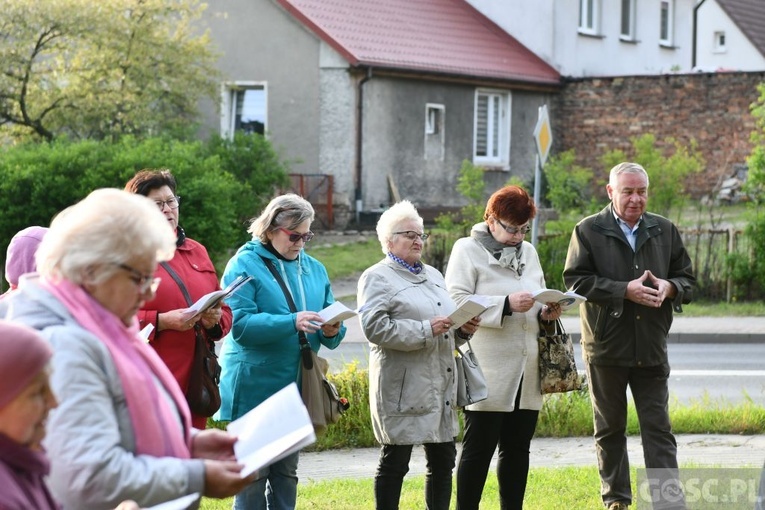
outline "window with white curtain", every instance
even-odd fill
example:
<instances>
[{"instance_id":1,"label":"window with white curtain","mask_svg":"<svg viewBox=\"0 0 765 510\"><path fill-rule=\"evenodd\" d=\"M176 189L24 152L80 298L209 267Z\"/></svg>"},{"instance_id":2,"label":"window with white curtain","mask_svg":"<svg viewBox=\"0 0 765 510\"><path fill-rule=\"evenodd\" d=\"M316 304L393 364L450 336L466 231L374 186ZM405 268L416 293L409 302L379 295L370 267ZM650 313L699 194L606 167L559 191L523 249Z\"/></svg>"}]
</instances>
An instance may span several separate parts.
<instances>
[{"instance_id":1,"label":"window with white curtain","mask_svg":"<svg viewBox=\"0 0 765 510\"><path fill-rule=\"evenodd\" d=\"M474 126L474 139L473 162L477 164L492 166L500 166L507 169L509 165L510 135L510 109L511 97L509 93L503 91L485 90L477 90L475 97Z\"/></svg>"}]
</instances>

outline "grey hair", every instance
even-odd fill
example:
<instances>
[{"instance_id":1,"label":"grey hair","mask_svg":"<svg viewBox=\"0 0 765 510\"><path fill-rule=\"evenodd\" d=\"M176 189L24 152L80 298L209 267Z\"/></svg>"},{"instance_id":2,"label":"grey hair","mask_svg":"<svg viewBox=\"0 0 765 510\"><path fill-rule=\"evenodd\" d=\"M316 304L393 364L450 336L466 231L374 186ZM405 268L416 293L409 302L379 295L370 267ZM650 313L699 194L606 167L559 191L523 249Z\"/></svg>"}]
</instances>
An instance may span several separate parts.
<instances>
[{"instance_id":1,"label":"grey hair","mask_svg":"<svg viewBox=\"0 0 765 510\"><path fill-rule=\"evenodd\" d=\"M406 221L415 221L419 226L421 230L424 228L424 221L413 204L406 199L396 203L382 213L377 223L376 228L378 239L381 244L382 252L388 254L388 242L392 240L393 232L397 231L400 225Z\"/></svg>"},{"instance_id":2,"label":"grey hair","mask_svg":"<svg viewBox=\"0 0 765 510\"><path fill-rule=\"evenodd\" d=\"M622 162L613 167L610 171L609 184L614 189L617 185L618 176L624 173L640 174L644 176L646 180L646 188L649 184L649 178L647 172L640 164L632 162Z\"/></svg>"},{"instance_id":3,"label":"grey hair","mask_svg":"<svg viewBox=\"0 0 765 510\"><path fill-rule=\"evenodd\" d=\"M296 194L289 193L275 197L266 207L258 217L253 219L248 230L252 235L253 240L258 239L265 244L269 242L268 233L279 227L293 230L302 223L307 220L311 223L313 222L315 215L314 209L308 201Z\"/></svg>"},{"instance_id":4,"label":"grey hair","mask_svg":"<svg viewBox=\"0 0 765 510\"><path fill-rule=\"evenodd\" d=\"M77 285L85 283L86 276L92 283L99 283L107 279L117 271L117 265L126 263L135 258L153 257L158 261L170 260L174 255L176 236L166 219L153 201L143 196L121 190L108 188L95 190L79 202L65 209L55 217L36 254L37 267L40 274L51 280L66 279ZM90 269L103 265L105 270L94 273Z\"/></svg>"}]
</instances>

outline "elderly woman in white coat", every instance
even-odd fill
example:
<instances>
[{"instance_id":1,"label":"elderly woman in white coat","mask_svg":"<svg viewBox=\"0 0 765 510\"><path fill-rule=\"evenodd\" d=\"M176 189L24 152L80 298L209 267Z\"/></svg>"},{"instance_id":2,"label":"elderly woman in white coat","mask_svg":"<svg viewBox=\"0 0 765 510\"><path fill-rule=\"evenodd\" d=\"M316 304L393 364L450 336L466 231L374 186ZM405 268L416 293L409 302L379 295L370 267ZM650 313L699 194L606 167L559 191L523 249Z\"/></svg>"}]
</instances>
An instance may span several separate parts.
<instances>
[{"instance_id":1,"label":"elderly woman in white coat","mask_svg":"<svg viewBox=\"0 0 765 510\"><path fill-rule=\"evenodd\" d=\"M530 443L542 404L538 367L538 343L539 320L551 321L560 317L560 307L556 304L543 305L534 301L531 292L545 287L544 277L536 249L523 239L536 212L534 203L525 190L517 186L506 186L493 194L486 205L483 222L473 226L470 236L457 241L452 249L446 273L446 283L451 296L458 305L475 295L486 296L494 305L483 314L481 324L470 343L487 380L489 393L487 400L465 407L465 430L457 473L457 510L478 510L492 455L499 446L497 470L501 506L503 510L522 509L529 464Z\"/></svg>"},{"instance_id":2,"label":"elderly woman in white coat","mask_svg":"<svg viewBox=\"0 0 765 510\"><path fill-rule=\"evenodd\" d=\"M450 504L453 471L456 455L454 438L459 433L455 402L456 395L454 350L455 342L462 343L475 331L479 320L474 319L454 331L449 316L456 308L448 294L442 274L436 269L421 262L422 250L428 235L424 233L422 219L409 201L401 201L383 213L377 225L377 233L385 258L365 271L358 283L358 303L365 307L361 314L362 329L370 344L369 376L370 380L370 405L375 438L382 444L374 485L376 510L397 509L404 476L407 472L413 445L424 445L427 462L425 489L426 508L430 510L447 510Z\"/></svg>"}]
</instances>

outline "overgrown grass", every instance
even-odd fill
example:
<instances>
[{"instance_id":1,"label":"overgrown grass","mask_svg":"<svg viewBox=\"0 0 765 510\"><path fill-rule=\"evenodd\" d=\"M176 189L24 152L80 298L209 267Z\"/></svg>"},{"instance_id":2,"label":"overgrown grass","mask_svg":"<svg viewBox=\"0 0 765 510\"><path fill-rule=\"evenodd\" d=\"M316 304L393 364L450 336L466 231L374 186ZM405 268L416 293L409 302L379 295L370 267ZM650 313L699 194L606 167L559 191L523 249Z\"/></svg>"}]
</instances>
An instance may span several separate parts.
<instances>
[{"instance_id":1,"label":"overgrown grass","mask_svg":"<svg viewBox=\"0 0 765 510\"><path fill-rule=\"evenodd\" d=\"M693 302L683 306L683 313L674 317L722 317L733 316L746 317L765 316L765 301L759 300L760 301L740 302L727 303L723 301L707 302Z\"/></svg>"},{"instance_id":2,"label":"overgrown grass","mask_svg":"<svg viewBox=\"0 0 765 510\"><path fill-rule=\"evenodd\" d=\"M379 242L376 238L365 241L327 246L321 245L307 248L308 253L319 260L326 267L330 280L349 276L363 271L383 258Z\"/></svg>"}]
</instances>

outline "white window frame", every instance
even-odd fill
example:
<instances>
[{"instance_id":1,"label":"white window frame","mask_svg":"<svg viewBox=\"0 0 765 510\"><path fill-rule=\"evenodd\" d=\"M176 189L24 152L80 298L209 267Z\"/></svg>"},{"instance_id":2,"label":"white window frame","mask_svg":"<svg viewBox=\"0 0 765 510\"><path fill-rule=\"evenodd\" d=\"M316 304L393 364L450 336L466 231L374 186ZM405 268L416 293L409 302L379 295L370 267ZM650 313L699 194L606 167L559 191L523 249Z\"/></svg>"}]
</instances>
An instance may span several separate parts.
<instances>
[{"instance_id":1,"label":"white window frame","mask_svg":"<svg viewBox=\"0 0 765 510\"><path fill-rule=\"evenodd\" d=\"M264 136L267 136L268 130L268 91L267 82L261 81L235 81L233 82L224 82L221 86L221 136L227 138L233 138L235 130L236 106L235 94L240 91L248 89L258 89L263 90L265 95L264 114Z\"/></svg>"},{"instance_id":2,"label":"white window frame","mask_svg":"<svg viewBox=\"0 0 765 510\"><path fill-rule=\"evenodd\" d=\"M509 170L510 154L510 140L512 96L508 91L489 89L476 89L474 104L473 164L492 167L499 167L504 170ZM481 125L482 121L479 117L479 103L484 96L486 100L486 114L483 129ZM479 149L482 144L479 141L481 129L486 133L484 142L486 154L479 154ZM492 118L497 120L491 123Z\"/></svg>"},{"instance_id":3,"label":"white window frame","mask_svg":"<svg viewBox=\"0 0 765 510\"><path fill-rule=\"evenodd\" d=\"M579 33L590 35L600 35L600 24L601 0L579 0L579 24L578 29Z\"/></svg>"},{"instance_id":4,"label":"white window frame","mask_svg":"<svg viewBox=\"0 0 765 510\"><path fill-rule=\"evenodd\" d=\"M661 0L660 5L659 28L659 42L661 46L670 47L674 47L674 25L675 9L674 0ZM664 16L665 6L666 8L666 17Z\"/></svg>"},{"instance_id":5,"label":"white window frame","mask_svg":"<svg viewBox=\"0 0 765 510\"><path fill-rule=\"evenodd\" d=\"M726 38L726 34L724 30L714 32L713 53L726 53L727 51Z\"/></svg>"},{"instance_id":6,"label":"white window frame","mask_svg":"<svg viewBox=\"0 0 765 510\"><path fill-rule=\"evenodd\" d=\"M637 0L622 0L621 4L620 33L620 40L632 42L636 41L636 6ZM627 23L627 29L625 32L624 22L625 15L628 16Z\"/></svg>"},{"instance_id":7,"label":"white window frame","mask_svg":"<svg viewBox=\"0 0 765 510\"><path fill-rule=\"evenodd\" d=\"M436 135L441 133L444 128L444 120L445 108L443 104L426 103L425 133L427 135Z\"/></svg>"}]
</instances>

